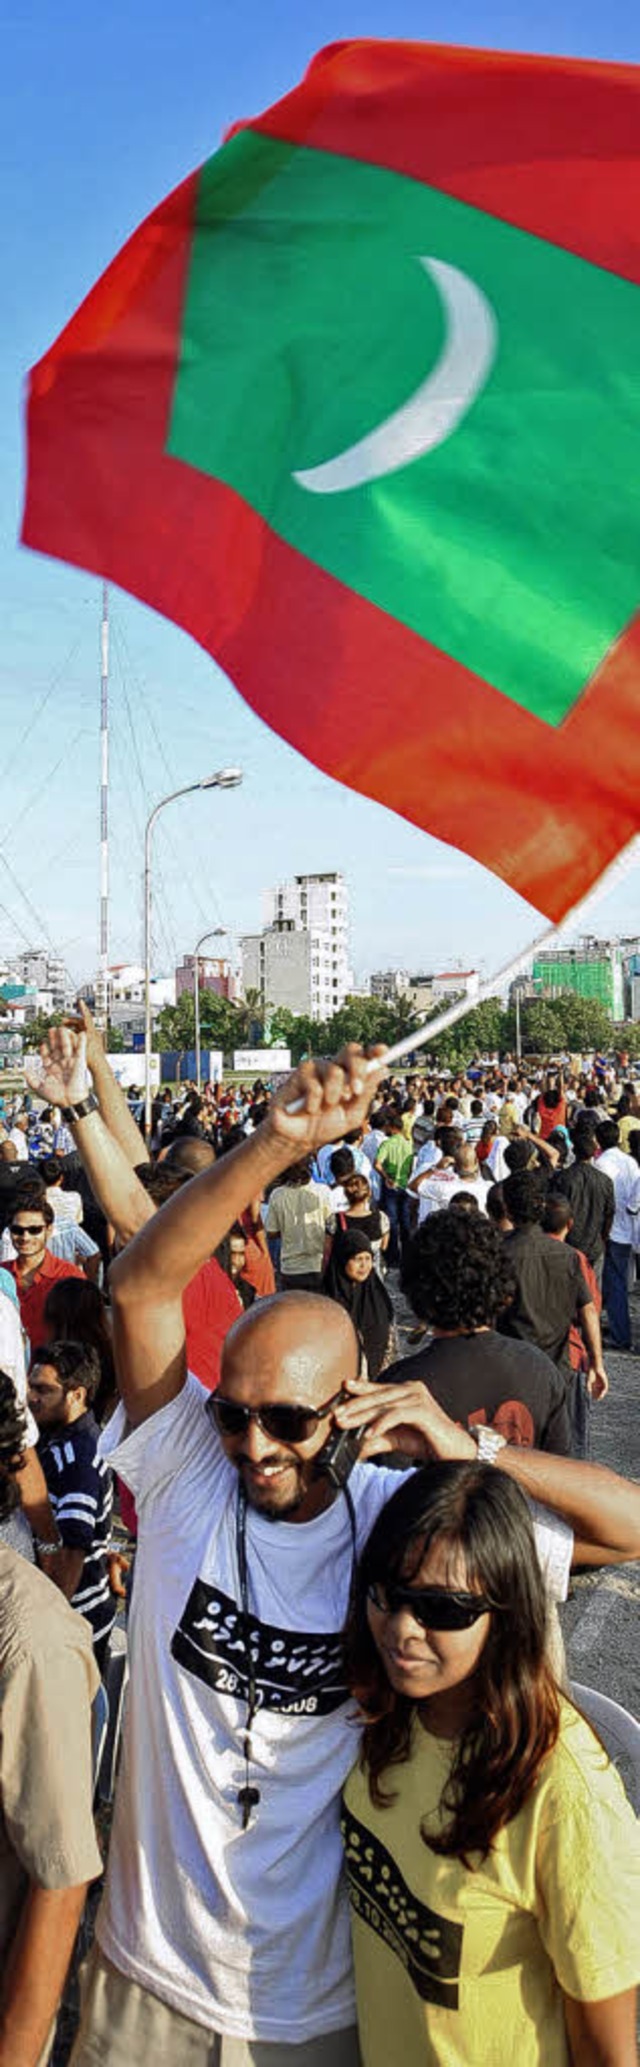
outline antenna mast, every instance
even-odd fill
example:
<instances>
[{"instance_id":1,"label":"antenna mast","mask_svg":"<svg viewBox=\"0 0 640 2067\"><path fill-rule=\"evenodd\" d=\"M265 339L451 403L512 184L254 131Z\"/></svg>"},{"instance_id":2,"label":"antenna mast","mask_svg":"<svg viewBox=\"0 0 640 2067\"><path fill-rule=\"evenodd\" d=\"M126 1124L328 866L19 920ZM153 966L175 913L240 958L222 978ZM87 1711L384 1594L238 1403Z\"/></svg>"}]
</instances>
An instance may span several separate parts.
<instances>
[{"instance_id":1,"label":"antenna mast","mask_svg":"<svg viewBox=\"0 0 640 2067\"><path fill-rule=\"evenodd\" d=\"M106 1030L108 1017L109 888L108 807L109 747L109 714L108 701L109 679L109 603L107 582L102 583L100 739L100 924L98 978L96 989L96 1010L98 1023Z\"/></svg>"}]
</instances>

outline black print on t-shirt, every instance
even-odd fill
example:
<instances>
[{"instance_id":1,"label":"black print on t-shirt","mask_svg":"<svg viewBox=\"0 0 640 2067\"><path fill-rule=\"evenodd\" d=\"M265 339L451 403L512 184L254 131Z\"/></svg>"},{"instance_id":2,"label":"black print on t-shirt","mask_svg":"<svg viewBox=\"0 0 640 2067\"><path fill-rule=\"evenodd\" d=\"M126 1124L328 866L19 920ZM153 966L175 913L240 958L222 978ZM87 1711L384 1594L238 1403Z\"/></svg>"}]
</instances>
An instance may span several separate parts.
<instances>
[{"instance_id":1,"label":"black print on t-shirt","mask_svg":"<svg viewBox=\"0 0 640 2067\"><path fill-rule=\"evenodd\" d=\"M326 1715L341 1706L349 1696L344 1679L342 1640L340 1634L295 1632L266 1624L249 1614L245 1633L242 1616L234 1600L198 1578L191 1591L171 1643L171 1654L181 1665L215 1691L243 1701L248 1699L248 1652L253 1667L258 1707L293 1715Z\"/></svg>"},{"instance_id":2,"label":"black print on t-shirt","mask_svg":"<svg viewBox=\"0 0 640 2067\"><path fill-rule=\"evenodd\" d=\"M355 1913L382 1939L401 1962L420 1998L450 2010L458 2009L463 1927L439 1915L419 1900L409 1887L387 1849L343 1806L342 1828L350 1902Z\"/></svg>"}]
</instances>

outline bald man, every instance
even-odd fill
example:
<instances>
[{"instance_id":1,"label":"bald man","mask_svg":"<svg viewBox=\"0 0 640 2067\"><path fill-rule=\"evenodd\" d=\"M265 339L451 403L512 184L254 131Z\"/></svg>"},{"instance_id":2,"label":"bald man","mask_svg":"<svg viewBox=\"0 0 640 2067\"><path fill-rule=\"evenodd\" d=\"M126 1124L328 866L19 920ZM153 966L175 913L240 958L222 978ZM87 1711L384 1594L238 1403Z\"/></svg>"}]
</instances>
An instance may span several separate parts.
<instances>
[{"instance_id":1,"label":"bald man","mask_svg":"<svg viewBox=\"0 0 640 2067\"><path fill-rule=\"evenodd\" d=\"M486 1213L486 1199L487 1187L481 1173L473 1145L460 1142L450 1156L444 1156L439 1167L426 1175L416 1172L409 1185L409 1190L418 1200L418 1224L421 1225L426 1218L449 1205L456 1196L462 1193L474 1198L480 1212Z\"/></svg>"},{"instance_id":2,"label":"bald man","mask_svg":"<svg viewBox=\"0 0 640 2067\"><path fill-rule=\"evenodd\" d=\"M211 1398L186 1370L182 1299L185 1287L249 1201L296 1160L362 1123L371 1093L358 1051L347 1051L341 1065L303 1064L248 1141L182 1188L147 1224L111 1270L115 1345L124 1407L103 1437L104 1450L137 1498L139 1544L130 1633L131 1682L106 1890L72 2067L125 2067L146 2058L161 2067L355 2067L358 2059L347 1910L342 1884L339 1827L340 1790L358 1751L357 1717L344 1685L342 1637L355 1558L399 1476L368 1461L378 1451L415 1446L416 1457L477 1455L474 1439L447 1419L422 1386L371 1387L358 1377L359 1347L346 1313L310 1294L284 1293L239 1318L224 1346L220 1391ZM603 1501L596 1502L593 1470L503 1446L499 1460L535 1494L560 1501L574 1524L582 1507L594 1557ZM65 1028L53 1030L44 1049L46 1095L75 1108L74 1137L100 1154L101 1114L86 1107L87 1082L82 1040ZM614 1478L606 1522L620 1559L640 1549L639 1495ZM361 1455L344 1486L327 1472L326 1444L355 1423L368 1427ZM569 1573L572 1527L550 1520L556 1570Z\"/></svg>"}]
</instances>

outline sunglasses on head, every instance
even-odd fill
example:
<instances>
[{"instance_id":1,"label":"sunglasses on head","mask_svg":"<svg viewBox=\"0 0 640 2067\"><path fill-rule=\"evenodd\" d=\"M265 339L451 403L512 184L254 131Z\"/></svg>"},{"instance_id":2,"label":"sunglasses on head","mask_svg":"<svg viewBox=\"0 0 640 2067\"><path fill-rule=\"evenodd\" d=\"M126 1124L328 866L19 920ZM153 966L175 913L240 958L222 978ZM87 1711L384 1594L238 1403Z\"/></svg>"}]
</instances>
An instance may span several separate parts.
<instances>
[{"instance_id":1,"label":"sunglasses on head","mask_svg":"<svg viewBox=\"0 0 640 2067\"><path fill-rule=\"evenodd\" d=\"M307 1441L314 1435L321 1420L327 1417L343 1398L343 1387L319 1408L291 1403L270 1403L257 1407L251 1407L215 1394L208 1403L209 1411L221 1436L236 1437L245 1435L252 1420L273 1440L294 1445Z\"/></svg>"},{"instance_id":2,"label":"sunglasses on head","mask_svg":"<svg viewBox=\"0 0 640 2067\"><path fill-rule=\"evenodd\" d=\"M459 1630L468 1628L483 1614L494 1610L495 1604L482 1595L438 1587L415 1588L387 1582L383 1587L379 1582L372 1582L367 1589L367 1598L380 1613L392 1614L402 1607L408 1608L415 1621L425 1628L435 1630Z\"/></svg>"}]
</instances>

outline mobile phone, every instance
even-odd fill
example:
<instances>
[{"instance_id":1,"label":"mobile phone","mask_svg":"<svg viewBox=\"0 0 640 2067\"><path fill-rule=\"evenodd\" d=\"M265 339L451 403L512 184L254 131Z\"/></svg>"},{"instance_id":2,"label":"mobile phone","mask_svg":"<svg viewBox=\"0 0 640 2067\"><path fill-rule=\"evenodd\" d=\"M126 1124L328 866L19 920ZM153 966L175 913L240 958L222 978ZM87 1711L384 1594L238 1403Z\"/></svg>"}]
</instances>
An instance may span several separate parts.
<instances>
[{"instance_id":1,"label":"mobile phone","mask_svg":"<svg viewBox=\"0 0 640 2067\"><path fill-rule=\"evenodd\" d=\"M328 1477L337 1490L342 1490L349 1478L357 1459L360 1445L365 1429L346 1430L335 1428L315 1460L315 1474Z\"/></svg>"}]
</instances>

